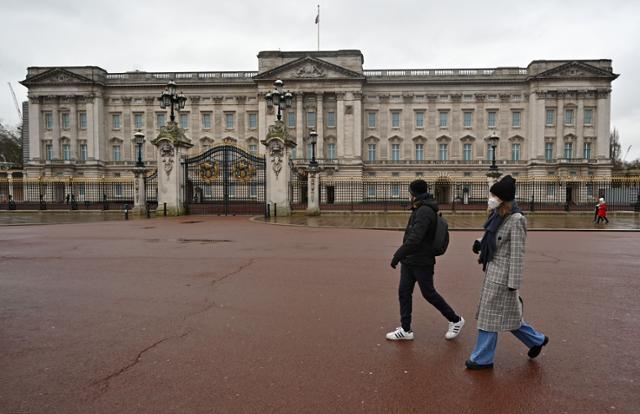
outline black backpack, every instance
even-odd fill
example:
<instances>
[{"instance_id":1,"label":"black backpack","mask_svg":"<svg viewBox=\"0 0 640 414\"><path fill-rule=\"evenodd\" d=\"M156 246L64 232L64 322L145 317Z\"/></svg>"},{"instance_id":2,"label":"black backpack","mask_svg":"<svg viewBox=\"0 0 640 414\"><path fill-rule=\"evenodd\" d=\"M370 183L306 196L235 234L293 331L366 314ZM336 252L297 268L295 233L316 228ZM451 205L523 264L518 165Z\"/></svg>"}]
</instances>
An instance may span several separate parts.
<instances>
[{"instance_id":1,"label":"black backpack","mask_svg":"<svg viewBox=\"0 0 640 414\"><path fill-rule=\"evenodd\" d=\"M443 255L446 251L448 247L449 243L449 237L448 222L442 217L442 213L437 212L433 209L436 216L436 227L434 232L433 245L432 243L433 252L435 256L439 256Z\"/></svg>"}]
</instances>

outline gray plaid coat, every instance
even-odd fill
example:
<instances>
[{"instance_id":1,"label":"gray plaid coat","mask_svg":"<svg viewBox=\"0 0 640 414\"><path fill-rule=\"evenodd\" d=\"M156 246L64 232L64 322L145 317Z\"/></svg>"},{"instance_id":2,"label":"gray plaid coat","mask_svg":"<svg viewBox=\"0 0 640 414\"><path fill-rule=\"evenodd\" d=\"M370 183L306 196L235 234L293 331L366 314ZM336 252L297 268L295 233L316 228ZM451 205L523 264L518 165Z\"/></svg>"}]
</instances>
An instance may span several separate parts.
<instances>
[{"instance_id":1,"label":"gray plaid coat","mask_svg":"<svg viewBox=\"0 0 640 414\"><path fill-rule=\"evenodd\" d=\"M527 219L520 213L515 213L506 218L497 231L496 240L497 248L493 260L487 264L486 272L480 302L476 316L478 323L478 329L490 332L494 332L518 329L522 323L522 305L520 301L518 292L522 279L526 234ZM517 289L512 292L508 288Z\"/></svg>"}]
</instances>

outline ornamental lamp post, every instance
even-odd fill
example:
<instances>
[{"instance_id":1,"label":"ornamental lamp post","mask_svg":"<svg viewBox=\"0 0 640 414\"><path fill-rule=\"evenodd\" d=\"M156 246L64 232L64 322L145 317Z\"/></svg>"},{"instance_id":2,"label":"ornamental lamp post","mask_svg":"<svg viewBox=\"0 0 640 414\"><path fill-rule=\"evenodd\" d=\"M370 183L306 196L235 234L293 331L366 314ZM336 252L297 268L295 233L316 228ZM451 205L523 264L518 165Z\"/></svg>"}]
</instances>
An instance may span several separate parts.
<instances>
[{"instance_id":1,"label":"ornamental lamp post","mask_svg":"<svg viewBox=\"0 0 640 414\"><path fill-rule=\"evenodd\" d=\"M277 120L281 122L282 116L282 107L289 108L292 106L293 95L288 91L283 91L284 82L278 79L274 83L274 90L269 92L265 94L265 99L269 107L277 106Z\"/></svg>"},{"instance_id":2,"label":"ornamental lamp post","mask_svg":"<svg viewBox=\"0 0 640 414\"><path fill-rule=\"evenodd\" d=\"M183 94L182 92L178 94L177 91L177 84L173 81L168 82L167 86L158 99L160 102L160 107L163 109L170 107L171 111L170 116L170 122L174 123L175 119L174 108L179 110L184 109L187 98Z\"/></svg>"},{"instance_id":3,"label":"ornamental lamp post","mask_svg":"<svg viewBox=\"0 0 640 414\"><path fill-rule=\"evenodd\" d=\"M312 156L311 160L309 164L310 168L316 168L318 167L318 163L315 157L315 150L317 142L317 137L318 135L316 131L310 131L309 136L309 143L311 144L312 148Z\"/></svg>"},{"instance_id":4,"label":"ornamental lamp post","mask_svg":"<svg viewBox=\"0 0 640 414\"><path fill-rule=\"evenodd\" d=\"M140 167L142 168L144 167L144 163L142 159L143 147L143 145L145 141L145 135L139 129L134 135L134 141L137 147L137 158L136 167Z\"/></svg>"},{"instance_id":5,"label":"ornamental lamp post","mask_svg":"<svg viewBox=\"0 0 640 414\"><path fill-rule=\"evenodd\" d=\"M493 172L497 171L498 168L496 164L496 149L498 145L499 139L499 138L493 130L491 135L488 139L492 149L492 163L490 167L490 171Z\"/></svg>"}]
</instances>

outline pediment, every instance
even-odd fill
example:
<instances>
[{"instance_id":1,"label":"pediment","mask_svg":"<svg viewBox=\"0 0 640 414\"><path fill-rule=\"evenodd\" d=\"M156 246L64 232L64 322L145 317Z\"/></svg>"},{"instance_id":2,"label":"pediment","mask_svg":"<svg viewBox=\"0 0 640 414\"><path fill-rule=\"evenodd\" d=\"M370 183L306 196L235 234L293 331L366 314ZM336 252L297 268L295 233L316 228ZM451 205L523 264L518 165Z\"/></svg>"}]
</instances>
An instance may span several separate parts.
<instances>
[{"instance_id":1,"label":"pediment","mask_svg":"<svg viewBox=\"0 0 640 414\"><path fill-rule=\"evenodd\" d=\"M276 78L288 80L325 79L350 79L348 80L360 79L364 80L364 75L351 70L315 57L307 56L293 61L256 75L253 79L260 80L271 80Z\"/></svg>"},{"instance_id":2,"label":"pediment","mask_svg":"<svg viewBox=\"0 0 640 414\"><path fill-rule=\"evenodd\" d=\"M588 64L583 62L576 61L572 61L540 73L532 77L531 79L556 79L579 78L603 78L611 80L616 79L619 75L613 73Z\"/></svg>"},{"instance_id":3,"label":"pediment","mask_svg":"<svg viewBox=\"0 0 640 414\"><path fill-rule=\"evenodd\" d=\"M20 83L25 86L61 84L59 85L77 84L92 84L96 83L94 80L62 68L53 68L42 73L28 78Z\"/></svg>"}]
</instances>

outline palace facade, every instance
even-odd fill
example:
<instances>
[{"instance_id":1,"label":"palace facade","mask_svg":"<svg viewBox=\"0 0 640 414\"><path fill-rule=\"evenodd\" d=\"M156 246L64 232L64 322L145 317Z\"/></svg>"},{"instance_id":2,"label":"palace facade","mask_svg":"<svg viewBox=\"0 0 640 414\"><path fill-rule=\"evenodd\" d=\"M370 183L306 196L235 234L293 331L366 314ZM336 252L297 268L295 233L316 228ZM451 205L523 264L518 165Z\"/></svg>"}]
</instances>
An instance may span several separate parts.
<instances>
[{"instance_id":1,"label":"palace facade","mask_svg":"<svg viewBox=\"0 0 640 414\"><path fill-rule=\"evenodd\" d=\"M258 71L218 72L140 72L110 73L96 66L70 67L30 67L22 84L28 88L28 103L23 130L26 177L54 176L129 177L136 158L133 137L138 129L145 134L144 160L155 165L155 149L149 142L169 120L169 111L160 108L158 98L169 80L174 80L187 98L186 106L175 118L194 146L190 151L193 156L221 143L232 143L260 155L266 150L261 143L276 114L263 98L278 78L294 96L292 107L283 110L283 119L297 144L293 164L306 165L311 157L311 147L307 142L310 130L318 131L317 159L324 168L323 175L392 177L423 176L480 177L487 172L493 154L487 138L494 134L500 138L495 157L500 170L523 177L542 176L610 176L612 165L609 156L611 82L619 76L613 73L611 60L534 60L526 67L504 67L481 69L363 69L364 57L359 50L310 52L263 51L258 54Z\"/></svg>"}]
</instances>

